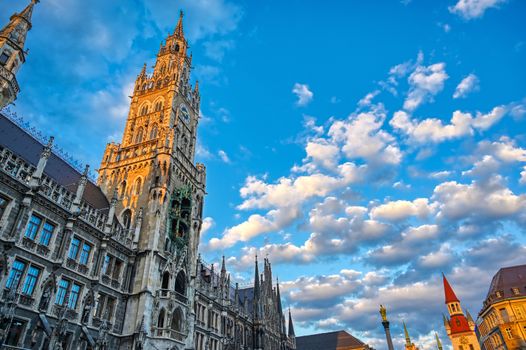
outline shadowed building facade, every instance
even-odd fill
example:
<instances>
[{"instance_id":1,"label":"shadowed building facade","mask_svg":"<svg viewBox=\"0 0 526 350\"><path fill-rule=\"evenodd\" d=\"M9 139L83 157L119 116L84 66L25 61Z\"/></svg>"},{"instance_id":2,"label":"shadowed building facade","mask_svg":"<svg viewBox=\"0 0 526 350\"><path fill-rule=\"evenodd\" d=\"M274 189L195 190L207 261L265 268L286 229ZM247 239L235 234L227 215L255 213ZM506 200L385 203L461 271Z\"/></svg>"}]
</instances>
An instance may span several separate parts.
<instances>
[{"instance_id":1,"label":"shadowed building facade","mask_svg":"<svg viewBox=\"0 0 526 350\"><path fill-rule=\"evenodd\" d=\"M0 111L0 342L8 346L35 349L179 349L215 350L222 349L285 350L296 349L291 314L287 328L278 282L273 283L271 263L265 258L261 275L256 259L253 287L241 287L231 282L224 260L220 271L202 261L198 252L205 194L206 170L204 165L194 161L200 99L198 83L190 84L191 58L183 29L182 12L174 32L167 37L159 49L153 72L148 73L145 66L137 77L121 143L108 143L99 168L97 184L88 179L88 167L81 171L72 166L54 149L52 137L43 141L26 131L8 111ZM15 29L24 36L16 38L22 48L30 24L34 1L20 14L15 14L0 36L0 53L13 49L12 39L4 40L6 30ZM13 55L3 67L12 67ZM18 66L24 59L18 51Z\"/></svg>"},{"instance_id":2,"label":"shadowed building facade","mask_svg":"<svg viewBox=\"0 0 526 350\"><path fill-rule=\"evenodd\" d=\"M486 350L507 349L526 349L526 264L517 266L501 268L493 278L477 322L480 335L480 341Z\"/></svg>"}]
</instances>

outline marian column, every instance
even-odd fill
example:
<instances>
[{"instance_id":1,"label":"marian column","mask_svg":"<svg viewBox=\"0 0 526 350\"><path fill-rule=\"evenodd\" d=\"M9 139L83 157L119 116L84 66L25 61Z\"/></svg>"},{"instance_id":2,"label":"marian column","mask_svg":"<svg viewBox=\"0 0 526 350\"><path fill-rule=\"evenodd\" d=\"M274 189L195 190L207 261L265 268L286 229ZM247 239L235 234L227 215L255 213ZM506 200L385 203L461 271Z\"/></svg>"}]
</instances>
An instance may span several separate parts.
<instances>
[{"instance_id":1,"label":"marian column","mask_svg":"<svg viewBox=\"0 0 526 350\"><path fill-rule=\"evenodd\" d=\"M394 349L390 332L389 323L387 319L386 312L386 308L382 305L380 305L380 311L379 311L382 317L382 324L384 328L385 331L388 348L390 350L394 350Z\"/></svg>"}]
</instances>

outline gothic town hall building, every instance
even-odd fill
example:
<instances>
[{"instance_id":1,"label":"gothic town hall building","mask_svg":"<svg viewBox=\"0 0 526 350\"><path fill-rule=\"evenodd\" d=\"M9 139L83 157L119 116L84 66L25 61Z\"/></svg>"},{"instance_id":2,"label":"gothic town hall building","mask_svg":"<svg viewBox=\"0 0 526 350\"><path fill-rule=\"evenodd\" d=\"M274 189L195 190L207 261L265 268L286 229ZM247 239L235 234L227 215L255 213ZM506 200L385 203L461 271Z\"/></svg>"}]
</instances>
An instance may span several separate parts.
<instances>
[{"instance_id":1,"label":"gothic town hall building","mask_svg":"<svg viewBox=\"0 0 526 350\"><path fill-rule=\"evenodd\" d=\"M273 284L271 263L265 258L261 272L256 258L253 286L241 288L231 281L223 259L221 269L205 264L198 253L206 179L206 166L194 162L200 100L198 83L190 84L191 57L184 34L182 13L174 32L166 38L159 50L153 72L142 69L137 77L121 143L108 143L99 167L97 184L88 179L88 168L80 172L57 151L52 138L43 140L26 130L7 109L0 111L0 349L174 349L216 350L225 349L280 350L296 349L293 323L289 312L287 321L282 308L279 284ZM9 22L0 32L0 109L12 102L20 90L15 74L26 60L25 43L34 6L39 0L33 0L22 12L12 15Z\"/></svg>"}]
</instances>

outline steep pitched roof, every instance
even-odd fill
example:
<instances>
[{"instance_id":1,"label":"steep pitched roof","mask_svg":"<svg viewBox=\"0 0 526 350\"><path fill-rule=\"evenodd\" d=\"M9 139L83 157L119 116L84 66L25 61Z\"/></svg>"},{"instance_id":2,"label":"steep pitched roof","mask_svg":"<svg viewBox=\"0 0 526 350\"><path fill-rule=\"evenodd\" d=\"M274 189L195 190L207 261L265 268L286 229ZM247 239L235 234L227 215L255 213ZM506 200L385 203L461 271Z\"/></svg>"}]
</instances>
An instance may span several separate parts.
<instances>
[{"instance_id":1,"label":"steep pitched roof","mask_svg":"<svg viewBox=\"0 0 526 350\"><path fill-rule=\"evenodd\" d=\"M458 298L452 288L444 274L443 275L443 280L445 299L445 303L447 304L453 302L460 302Z\"/></svg>"},{"instance_id":2,"label":"steep pitched roof","mask_svg":"<svg viewBox=\"0 0 526 350\"><path fill-rule=\"evenodd\" d=\"M0 112L0 145L8 149L29 163L35 166L37 165L43 148L42 144ZM59 184L63 186L71 192L75 193L78 186L78 183L82 174L58 156L52 152L50 157L44 170L44 174L51 178ZM109 209L109 203L106 197L98 186L88 181L82 199L97 209Z\"/></svg>"},{"instance_id":3,"label":"steep pitched roof","mask_svg":"<svg viewBox=\"0 0 526 350\"><path fill-rule=\"evenodd\" d=\"M347 332L341 329L340 331L330 332L298 337L296 338L297 350L342 350L363 348L365 345L364 343Z\"/></svg>"}]
</instances>

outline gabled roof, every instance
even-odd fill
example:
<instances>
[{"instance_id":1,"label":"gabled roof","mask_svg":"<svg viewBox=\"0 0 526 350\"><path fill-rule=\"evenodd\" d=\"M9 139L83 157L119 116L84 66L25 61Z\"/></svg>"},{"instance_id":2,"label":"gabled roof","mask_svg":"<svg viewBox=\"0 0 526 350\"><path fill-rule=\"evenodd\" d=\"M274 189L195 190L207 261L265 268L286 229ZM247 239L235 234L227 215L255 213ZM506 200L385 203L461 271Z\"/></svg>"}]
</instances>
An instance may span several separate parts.
<instances>
[{"instance_id":1,"label":"gabled roof","mask_svg":"<svg viewBox=\"0 0 526 350\"><path fill-rule=\"evenodd\" d=\"M297 350L342 350L363 348L365 345L364 343L347 332L341 329L340 331L330 332L298 337L296 337Z\"/></svg>"},{"instance_id":2,"label":"gabled roof","mask_svg":"<svg viewBox=\"0 0 526 350\"><path fill-rule=\"evenodd\" d=\"M29 163L36 167L44 146L38 141L8 118L0 112L0 145L8 149ZM82 174L75 169L68 163L52 152L43 173L71 192L75 193ZM92 206L97 209L109 209L109 203L106 197L98 186L88 181L84 192L83 199Z\"/></svg>"}]
</instances>

